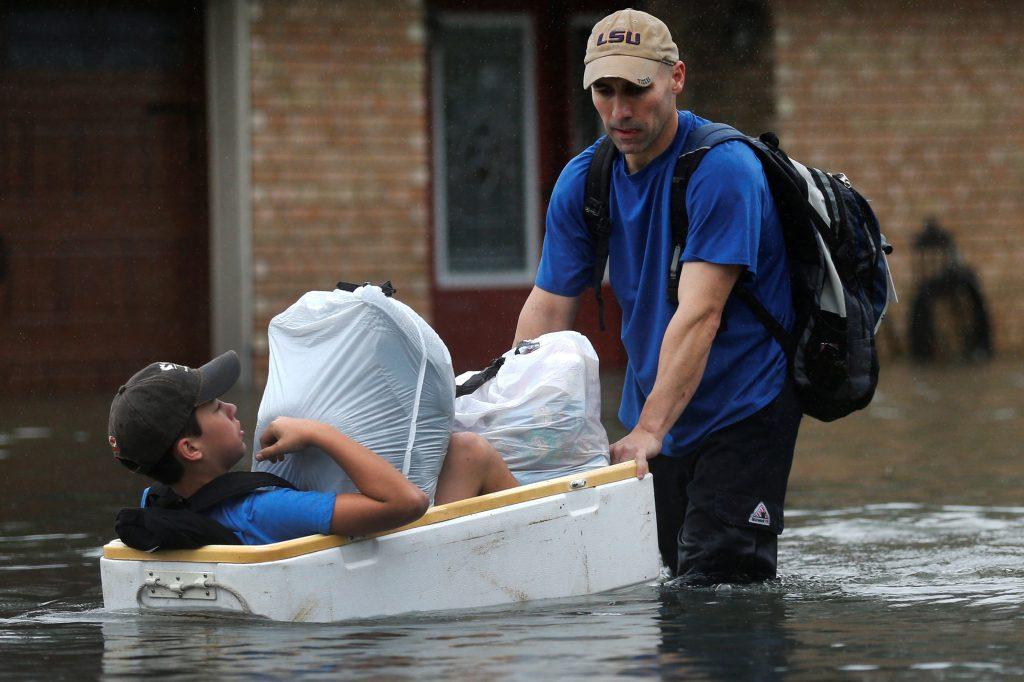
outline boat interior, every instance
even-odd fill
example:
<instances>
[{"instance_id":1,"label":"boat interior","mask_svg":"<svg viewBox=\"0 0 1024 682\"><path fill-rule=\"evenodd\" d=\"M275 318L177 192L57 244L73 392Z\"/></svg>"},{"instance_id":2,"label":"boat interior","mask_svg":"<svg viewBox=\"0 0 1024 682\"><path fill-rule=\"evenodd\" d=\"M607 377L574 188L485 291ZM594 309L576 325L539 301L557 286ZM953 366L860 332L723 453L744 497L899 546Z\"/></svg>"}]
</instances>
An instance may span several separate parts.
<instances>
[{"instance_id":1,"label":"boat interior","mask_svg":"<svg viewBox=\"0 0 1024 682\"><path fill-rule=\"evenodd\" d=\"M313 535L265 545L210 545L194 550L175 550L159 552L147 552L129 548L118 539L103 546L103 557L107 559L138 561L155 561L247 564L281 560L341 546L366 539L380 537L537 499L616 482L636 476L636 462L629 461L514 488L430 508L419 520L401 527L365 537L350 537L331 535Z\"/></svg>"}]
</instances>

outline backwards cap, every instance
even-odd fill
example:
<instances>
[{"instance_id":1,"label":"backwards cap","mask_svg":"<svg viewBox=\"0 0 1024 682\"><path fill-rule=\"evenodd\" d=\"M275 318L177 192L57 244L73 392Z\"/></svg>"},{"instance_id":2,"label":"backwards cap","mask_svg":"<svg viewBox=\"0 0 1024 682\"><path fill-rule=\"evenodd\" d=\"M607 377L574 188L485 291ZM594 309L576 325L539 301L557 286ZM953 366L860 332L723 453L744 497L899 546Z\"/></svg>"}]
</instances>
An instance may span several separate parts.
<instances>
[{"instance_id":1,"label":"backwards cap","mask_svg":"<svg viewBox=\"0 0 1024 682\"><path fill-rule=\"evenodd\" d=\"M108 425L108 441L115 457L121 464L138 473L148 473L169 449L182 432L195 408L224 394L234 385L240 375L240 364L237 354L233 350L220 355L198 369L168 362L153 363L132 376L127 383L119 388L112 401Z\"/></svg>"}]
</instances>

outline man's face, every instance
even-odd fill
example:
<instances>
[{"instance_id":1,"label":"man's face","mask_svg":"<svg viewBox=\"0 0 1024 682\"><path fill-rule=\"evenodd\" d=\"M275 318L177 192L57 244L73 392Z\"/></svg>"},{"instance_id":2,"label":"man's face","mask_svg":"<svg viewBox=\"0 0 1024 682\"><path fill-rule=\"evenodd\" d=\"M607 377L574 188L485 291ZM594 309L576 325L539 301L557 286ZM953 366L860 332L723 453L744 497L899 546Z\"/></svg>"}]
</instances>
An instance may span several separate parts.
<instances>
[{"instance_id":1,"label":"man's face","mask_svg":"<svg viewBox=\"0 0 1024 682\"><path fill-rule=\"evenodd\" d=\"M196 407L196 417L203 434L194 439L194 445L203 452L203 456L210 464L224 472L228 471L245 455L246 447L240 422L236 419L237 407L233 404L216 399Z\"/></svg>"},{"instance_id":2,"label":"man's face","mask_svg":"<svg viewBox=\"0 0 1024 682\"><path fill-rule=\"evenodd\" d=\"M608 135L621 153L632 155L642 154L655 144L671 117L676 116L675 97L682 88L682 75L676 76L672 67L660 68L652 84L643 88L621 78L603 78L595 81L591 88L593 101Z\"/></svg>"}]
</instances>

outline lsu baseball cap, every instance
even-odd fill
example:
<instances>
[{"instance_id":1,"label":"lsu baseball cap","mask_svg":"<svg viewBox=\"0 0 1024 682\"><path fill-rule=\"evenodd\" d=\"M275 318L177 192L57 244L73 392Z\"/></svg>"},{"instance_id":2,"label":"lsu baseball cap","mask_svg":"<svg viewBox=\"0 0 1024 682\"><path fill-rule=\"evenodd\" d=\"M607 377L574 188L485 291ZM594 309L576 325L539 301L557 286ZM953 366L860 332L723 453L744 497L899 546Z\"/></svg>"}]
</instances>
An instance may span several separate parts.
<instances>
[{"instance_id":1,"label":"lsu baseball cap","mask_svg":"<svg viewBox=\"0 0 1024 682\"><path fill-rule=\"evenodd\" d=\"M595 25L587 42L583 86L586 90L598 79L608 77L623 78L639 86L646 87L653 83L658 64L674 65L679 59L679 53L668 28L661 20L645 12L632 9L624 9L609 15Z\"/></svg>"},{"instance_id":2,"label":"lsu baseball cap","mask_svg":"<svg viewBox=\"0 0 1024 682\"><path fill-rule=\"evenodd\" d=\"M112 401L108 424L108 441L115 457L121 464L138 473L148 473L174 443L185 427L192 412L197 406L223 395L234 385L240 375L240 364L237 354L232 350L219 356L197 369L169 362L156 362L139 371L120 387Z\"/></svg>"}]
</instances>

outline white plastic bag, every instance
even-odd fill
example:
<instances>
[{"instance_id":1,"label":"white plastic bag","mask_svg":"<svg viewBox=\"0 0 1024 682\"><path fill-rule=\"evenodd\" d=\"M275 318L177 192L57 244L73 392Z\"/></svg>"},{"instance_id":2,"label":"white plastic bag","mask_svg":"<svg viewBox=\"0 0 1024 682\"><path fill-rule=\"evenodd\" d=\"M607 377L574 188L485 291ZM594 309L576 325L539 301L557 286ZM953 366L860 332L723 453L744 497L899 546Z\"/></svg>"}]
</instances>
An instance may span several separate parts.
<instances>
[{"instance_id":1,"label":"white plastic bag","mask_svg":"<svg viewBox=\"0 0 1024 682\"><path fill-rule=\"evenodd\" d=\"M449 442L453 420L454 378L449 352L437 334L409 306L386 296L378 286L364 286L351 293L342 290L309 292L270 322L268 333L270 351L268 380L258 414L253 452L260 448L260 434L273 419L281 415L313 419L329 424L384 458L432 497ZM301 489L336 492L357 492L345 472L325 453L313 447L278 462L253 462L253 469L278 474Z\"/></svg>"},{"instance_id":2,"label":"white plastic bag","mask_svg":"<svg viewBox=\"0 0 1024 682\"><path fill-rule=\"evenodd\" d=\"M609 464L609 446L606 432L601 422L599 366L597 355L589 341L579 333L565 331L542 335L519 353L514 349L504 354L505 361L494 378L472 393L457 398L455 402L455 430L477 432L501 453L513 474L522 485ZM458 376L457 381L460 385L475 373L471 372Z\"/></svg>"}]
</instances>

